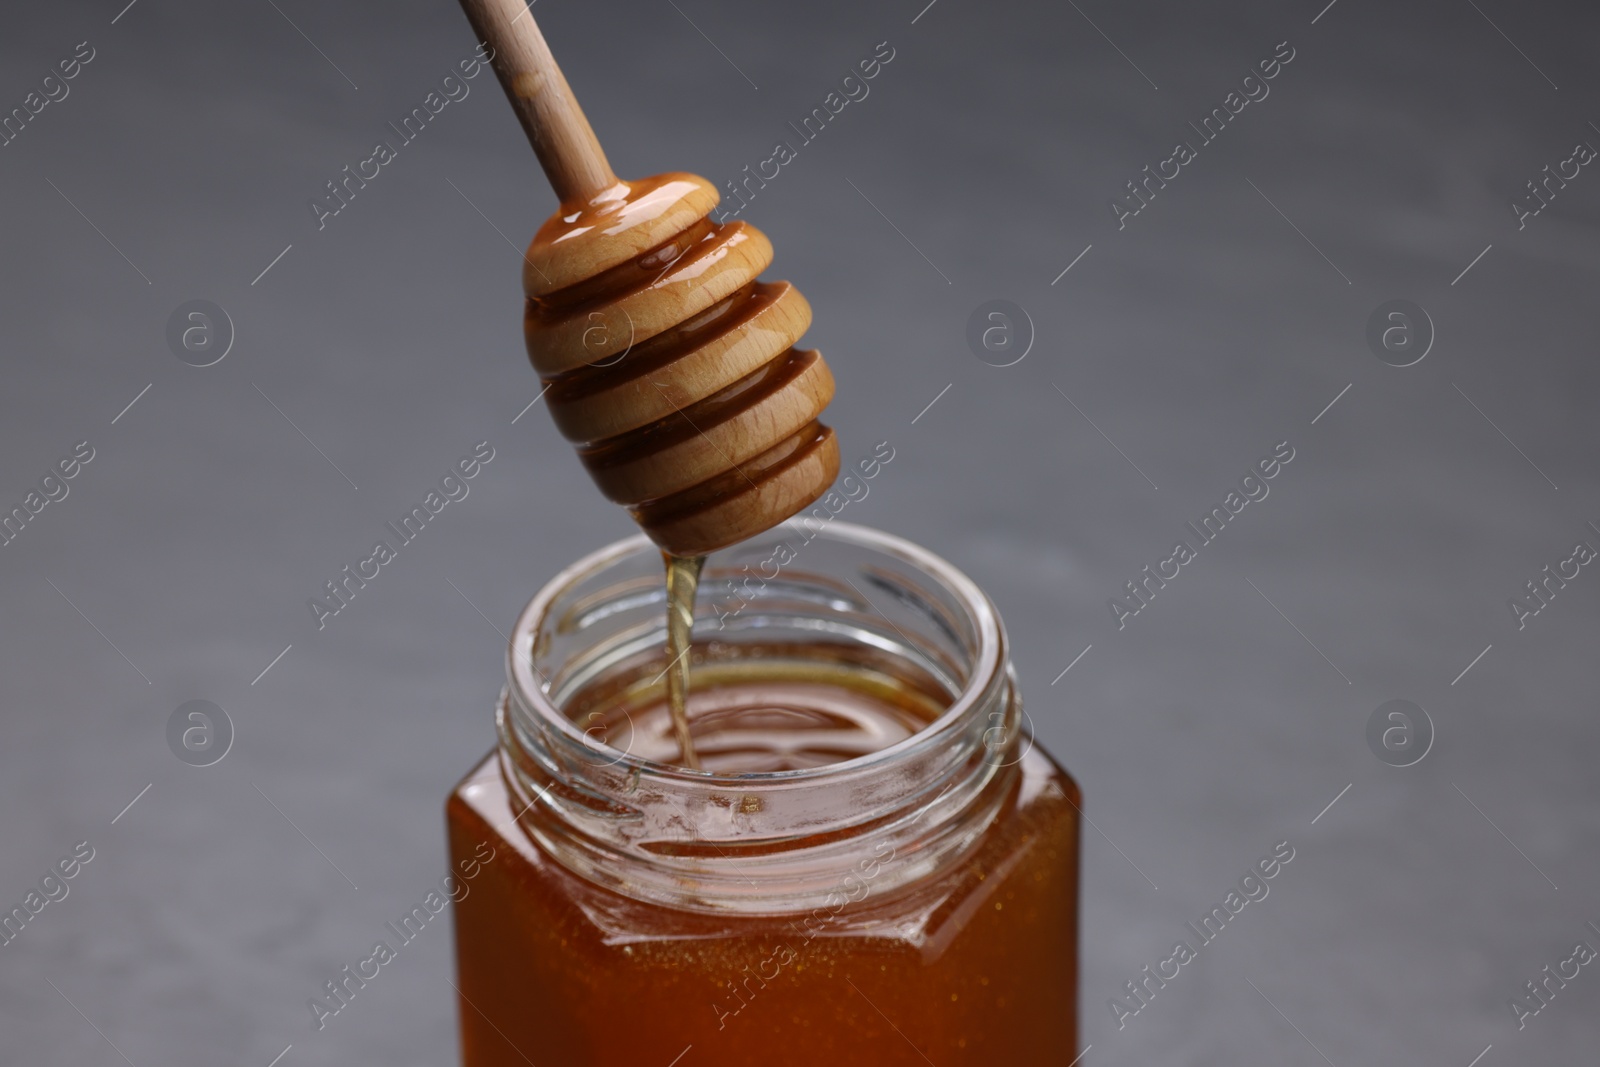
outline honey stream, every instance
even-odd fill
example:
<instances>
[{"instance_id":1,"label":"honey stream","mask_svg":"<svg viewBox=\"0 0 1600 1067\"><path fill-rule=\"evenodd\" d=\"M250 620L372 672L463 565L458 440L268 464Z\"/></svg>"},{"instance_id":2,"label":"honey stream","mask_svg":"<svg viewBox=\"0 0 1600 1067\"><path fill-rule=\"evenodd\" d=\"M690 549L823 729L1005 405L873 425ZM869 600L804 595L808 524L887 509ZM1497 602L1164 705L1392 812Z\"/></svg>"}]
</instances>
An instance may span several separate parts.
<instances>
[{"instance_id":1,"label":"honey stream","mask_svg":"<svg viewBox=\"0 0 1600 1067\"><path fill-rule=\"evenodd\" d=\"M696 594L705 556L679 556L663 552L666 569L667 613L667 654L669 661L666 673L668 703L683 765L696 770L702 769L689 728L687 705L691 669L690 658Z\"/></svg>"}]
</instances>

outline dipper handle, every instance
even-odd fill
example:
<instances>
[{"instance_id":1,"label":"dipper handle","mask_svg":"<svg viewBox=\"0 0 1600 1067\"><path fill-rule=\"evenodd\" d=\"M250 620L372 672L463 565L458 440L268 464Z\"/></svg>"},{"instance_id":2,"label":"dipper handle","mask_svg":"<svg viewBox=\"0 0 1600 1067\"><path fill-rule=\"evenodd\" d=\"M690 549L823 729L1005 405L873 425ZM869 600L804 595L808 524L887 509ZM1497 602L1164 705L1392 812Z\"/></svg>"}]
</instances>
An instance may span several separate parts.
<instances>
[{"instance_id":1,"label":"dipper handle","mask_svg":"<svg viewBox=\"0 0 1600 1067\"><path fill-rule=\"evenodd\" d=\"M563 203L584 200L618 183L599 143L523 0L460 0L463 8L479 39L493 48L492 66L556 194Z\"/></svg>"}]
</instances>

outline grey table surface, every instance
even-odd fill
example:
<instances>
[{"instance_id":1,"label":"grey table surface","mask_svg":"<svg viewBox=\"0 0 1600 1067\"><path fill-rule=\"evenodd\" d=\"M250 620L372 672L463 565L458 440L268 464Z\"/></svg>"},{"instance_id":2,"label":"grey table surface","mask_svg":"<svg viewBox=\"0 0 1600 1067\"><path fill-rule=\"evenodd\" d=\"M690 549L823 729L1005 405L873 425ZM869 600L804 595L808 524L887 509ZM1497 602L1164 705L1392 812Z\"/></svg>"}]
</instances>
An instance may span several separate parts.
<instances>
[{"instance_id":1,"label":"grey table surface","mask_svg":"<svg viewBox=\"0 0 1600 1067\"><path fill-rule=\"evenodd\" d=\"M804 290L840 388L829 413L849 460L887 439L897 456L849 518L918 540L973 575L1003 610L1037 734L1078 776L1086 793L1081 1005L1086 1063L1497 1064L1593 1062L1600 977L1586 968L1521 1027L1509 1000L1600 924L1595 641L1600 582L1586 566L1521 626L1509 600L1597 534L1594 314L1600 187L1573 149L1596 144L1595 9L1556 3L971 4L545 3L535 10L621 175L685 168L723 182L756 165L882 41L894 58L744 209L779 250L773 272ZM0 506L17 507L80 441L94 457L0 552L0 903L11 909L80 841L95 857L0 952L0 1063L443 1064L456 1058L449 932L430 930L320 1033L305 1002L444 873L442 798L489 745L505 630L524 601L559 567L632 529L593 489L543 412L519 337L518 251L554 203L495 83L479 77L321 228L307 204L429 94L475 44L454 3L108 1L10 11L0 42L0 107L55 93L1 149ZM496 458L397 562L319 631L306 601L479 440ZM1123 1025L1108 1003L1280 840L1297 857L1197 960ZM1107 604L1282 441L1294 461L1124 627ZM174 758L166 723L190 699L222 706L236 735L224 760L200 769ZM189 366L168 347L168 317L193 298L225 308L233 345L214 366ZM1434 738L1420 763L1388 766L1367 745L1368 718L1395 698L1425 708ZM1025 308L1032 349L1011 367L968 347L969 318L994 298ZM1367 344L1368 317L1394 298L1417 303L1412 366ZM1182 140L1196 156L1121 226L1110 202ZM1511 206L1548 164L1571 177L1521 222ZM1210 143L1192 127L1237 90L1257 94ZM1243 79L1281 45L1294 56L1263 89ZM75 78L42 82L85 41Z\"/></svg>"}]
</instances>

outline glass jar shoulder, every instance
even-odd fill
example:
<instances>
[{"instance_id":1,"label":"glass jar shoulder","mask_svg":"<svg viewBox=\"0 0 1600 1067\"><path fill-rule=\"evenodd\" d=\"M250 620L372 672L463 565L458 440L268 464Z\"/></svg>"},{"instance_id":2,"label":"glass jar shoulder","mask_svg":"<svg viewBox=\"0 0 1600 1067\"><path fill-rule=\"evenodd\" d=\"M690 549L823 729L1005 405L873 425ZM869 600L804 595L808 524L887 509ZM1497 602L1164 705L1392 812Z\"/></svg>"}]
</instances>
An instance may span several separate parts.
<instances>
[{"instance_id":1,"label":"glass jar shoulder","mask_svg":"<svg viewBox=\"0 0 1600 1067\"><path fill-rule=\"evenodd\" d=\"M884 951L896 946L930 958L944 953L985 903L1012 903L1037 918L1059 901L1062 910L1075 908L1080 791L1068 771L1036 744L998 777L1006 795L964 859L937 878L888 889L893 866L904 859L892 850L872 849L820 904L806 913L779 915L709 915L640 902L584 879L555 861L518 823L533 814L515 809L498 760L491 753L460 782L446 806L453 851L469 854L486 839L506 858L495 879L515 881L522 908L544 911L572 937L599 946L643 945L652 941L771 937L776 933L798 933L807 938L869 940Z\"/></svg>"}]
</instances>

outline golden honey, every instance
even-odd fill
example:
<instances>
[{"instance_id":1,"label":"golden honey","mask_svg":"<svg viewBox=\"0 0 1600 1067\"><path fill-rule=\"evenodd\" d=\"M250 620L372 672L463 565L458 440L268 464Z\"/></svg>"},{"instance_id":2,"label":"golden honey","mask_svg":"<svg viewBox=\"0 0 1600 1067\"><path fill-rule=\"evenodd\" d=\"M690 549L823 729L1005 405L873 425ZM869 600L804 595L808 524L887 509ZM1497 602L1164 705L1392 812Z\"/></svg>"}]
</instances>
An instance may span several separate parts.
<instances>
[{"instance_id":1,"label":"golden honey","mask_svg":"<svg viewBox=\"0 0 1600 1067\"><path fill-rule=\"evenodd\" d=\"M941 561L896 539L836 522L802 550L790 570L762 586L735 626L719 630L708 608L698 619L686 713L702 770L684 769L668 700L661 559L642 537L601 553L560 576L525 612L511 644L511 683L500 707L501 746L462 780L446 806L452 847L464 854L488 840L497 851L455 913L464 1064L468 1067L737 1064L1067 1064L1076 1054L1078 787L1023 731L999 622L983 594ZM710 558L700 594L704 606L744 559L770 555L761 542Z\"/></svg>"}]
</instances>

